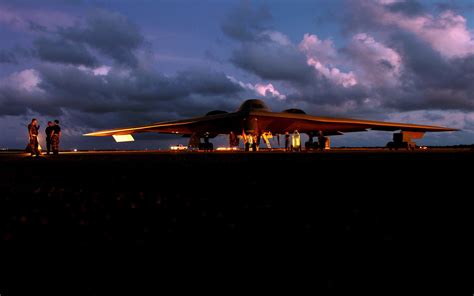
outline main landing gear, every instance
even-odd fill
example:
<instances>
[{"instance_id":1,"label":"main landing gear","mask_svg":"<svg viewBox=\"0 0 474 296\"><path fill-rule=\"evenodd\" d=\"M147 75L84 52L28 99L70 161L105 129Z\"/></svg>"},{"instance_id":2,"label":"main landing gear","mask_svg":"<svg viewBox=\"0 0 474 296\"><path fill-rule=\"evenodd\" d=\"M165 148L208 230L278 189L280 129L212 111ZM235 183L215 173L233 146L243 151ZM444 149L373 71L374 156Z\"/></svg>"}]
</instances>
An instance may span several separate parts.
<instances>
[{"instance_id":1,"label":"main landing gear","mask_svg":"<svg viewBox=\"0 0 474 296\"><path fill-rule=\"evenodd\" d=\"M412 139L420 139L424 136L424 132L415 132L401 131L403 132L393 134L393 141L387 143L386 146L389 150L393 150L404 149L413 151L413 150L417 149L417 145L416 144Z\"/></svg>"},{"instance_id":2,"label":"main landing gear","mask_svg":"<svg viewBox=\"0 0 474 296\"><path fill-rule=\"evenodd\" d=\"M245 146L245 151L255 151L259 150L257 149L257 145L256 143L252 143L246 142L244 146Z\"/></svg>"},{"instance_id":3,"label":"main landing gear","mask_svg":"<svg viewBox=\"0 0 474 296\"><path fill-rule=\"evenodd\" d=\"M203 151L213 151L213 145L209 140L209 134L205 133L204 136L202 136L195 134L192 135L189 141L189 145L187 145L191 148L198 148L198 150ZM201 142L201 139L205 140L203 141L205 142Z\"/></svg>"},{"instance_id":4,"label":"main landing gear","mask_svg":"<svg viewBox=\"0 0 474 296\"><path fill-rule=\"evenodd\" d=\"M206 136L202 139L204 139L204 143L199 143L198 149L201 150L211 152L209 151L213 151L213 145L210 141L209 143L209 137Z\"/></svg>"},{"instance_id":5,"label":"main landing gear","mask_svg":"<svg viewBox=\"0 0 474 296\"><path fill-rule=\"evenodd\" d=\"M308 135L309 139L305 144L305 149L308 150L321 150L321 151L325 150L330 149L330 138L322 135L322 133L321 132L318 136L318 141L316 142L315 143L313 139L315 135L313 133L309 133Z\"/></svg>"}]
</instances>

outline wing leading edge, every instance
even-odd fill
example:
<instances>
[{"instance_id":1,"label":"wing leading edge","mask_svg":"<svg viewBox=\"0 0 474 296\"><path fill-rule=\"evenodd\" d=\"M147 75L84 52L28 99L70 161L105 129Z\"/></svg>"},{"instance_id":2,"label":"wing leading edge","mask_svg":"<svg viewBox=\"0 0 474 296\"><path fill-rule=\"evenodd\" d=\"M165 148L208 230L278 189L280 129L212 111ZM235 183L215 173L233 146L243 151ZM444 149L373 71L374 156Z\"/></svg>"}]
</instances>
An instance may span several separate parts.
<instances>
[{"instance_id":1,"label":"wing leading edge","mask_svg":"<svg viewBox=\"0 0 474 296\"><path fill-rule=\"evenodd\" d=\"M211 115L192 118L184 120L171 121L159 122L147 125L136 126L121 128L97 131L85 134L83 136L102 136L125 135L144 132L155 132L173 134L191 134L196 132L209 130L209 126L218 126L232 124L233 119L236 117L236 113L227 113L223 114ZM220 132L219 128L215 129L210 128L216 132Z\"/></svg>"},{"instance_id":2,"label":"wing leading edge","mask_svg":"<svg viewBox=\"0 0 474 296\"><path fill-rule=\"evenodd\" d=\"M287 122L288 126L286 131L291 131L291 129L297 129L301 132L324 131L326 135L334 134L335 135L347 132L355 132L371 130L386 131L396 131L398 130L416 132L439 132L458 131L458 129L438 126L412 124L391 122L364 120L341 118L319 117L305 114L283 113L252 112L251 115L261 118L265 118L271 122ZM275 124L275 128L277 128L280 124Z\"/></svg>"}]
</instances>

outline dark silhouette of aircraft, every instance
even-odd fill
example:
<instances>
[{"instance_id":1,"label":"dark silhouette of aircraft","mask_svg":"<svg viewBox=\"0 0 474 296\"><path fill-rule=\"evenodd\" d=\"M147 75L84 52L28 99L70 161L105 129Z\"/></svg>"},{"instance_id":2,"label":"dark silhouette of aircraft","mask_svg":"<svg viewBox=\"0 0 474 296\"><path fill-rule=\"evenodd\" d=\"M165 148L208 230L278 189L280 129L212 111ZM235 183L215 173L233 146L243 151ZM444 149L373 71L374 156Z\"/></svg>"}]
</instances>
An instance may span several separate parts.
<instances>
[{"instance_id":1,"label":"dark silhouette of aircraft","mask_svg":"<svg viewBox=\"0 0 474 296\"><path fill-rule=\"evenodd\" d=\"M358 132L371 130L384 131L401 131L394 134L394 141L387 144L388 148L394 149L403 148L412 149L416 147L412 139L422 138L425 132L438 132L457 131L457 129L444 127L353 119L323 117L308 115L300 109L288 109L281 112L272 112L262 100L252 99L244 101L237 111L231 112L216 110L208 112L205 116L173 121L158 122L146 125L98 131L85 134L85 136L113 136L117 142L134 141L132 134L143 132L154 132L172 134L179 134L190 138L188 146L198 148L202 150L212 150L214 145L208 140L222 134L229 135L229 145L233 147L238 146L241 138L244 142L245 150L257 150L262 138L269 148L270 146L268 139L276 135L279 141L279 135L296 132L305 133L309 136L309 141L304 144L307 149L322 148L327 145L329 136L339 135L350 132ZM314 141L315 136L319 141Z\"/></svg>"}]
</instances>

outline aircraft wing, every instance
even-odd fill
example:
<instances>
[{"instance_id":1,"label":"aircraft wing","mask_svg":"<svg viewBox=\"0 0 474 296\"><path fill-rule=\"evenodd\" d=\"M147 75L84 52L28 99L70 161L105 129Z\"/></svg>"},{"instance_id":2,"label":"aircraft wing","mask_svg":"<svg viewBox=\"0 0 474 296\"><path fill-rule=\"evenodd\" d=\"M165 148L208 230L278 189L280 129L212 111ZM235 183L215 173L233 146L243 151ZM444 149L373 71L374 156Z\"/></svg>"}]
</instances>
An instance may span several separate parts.
<instances>
[{"instance_id":1,"label":"aircraft wing","mask_svg":"<svg viewBox=\"0 0 474 296\"><path fill-rule=\"evenodd\" d=\"M221 128L226 127L233 126L235 121L235 113L223 113L225 114L210 115L182 120L158 122L146 125L128 127L104 130L97 131L85 134L83 136L124 136L144 132L155 132L173 134L192 134L196 132L210 132L214 134L222 133Z\"/></svg>"},{"instance_id":2,"label":"aircraft wing","mask_svg":"<svg viewBox=\"0 0 474 296\"><path fill-rule=\"evenodd\" d=\"M305 114L299 114L279 112L278 113L252 112L252 114L258 117L260 122L266 122L269 130L275 133L280 133L284 131L290 131L297 130L300 132L312 132L321 130L326 135L338 135L349 132L355 132L371 130L388 131L396 131L398 130L414 132L435 132L458 131L456 129L438 126L424 125L390 122L365 120L341 118L334 118L313 116Z\"/></svg>"},{"instance_id":3,"label":"aircraft wing","mask_svg":"<svg viewBox=\"0 0 474 296\"><path fill-rule=\"evenodd\" d=\"M421 133L428 132L436 132L455 131L458 129L436 126L422 125L377 121L341 118L334 118L313 116L305 114L301 114L278 112L251 111L245 116L251 116L258 119L258 125L265 130L277 134L297 130L301 133L305 133L321 131L327 136L338 135L349 132L357 132L371 130L390 131L394 131L398 130ZM191 135L194 133L202 133L209 132L211 137L220 134L228 134L231 130L239 134L242 129L241 122L243 114L236 112L233 113L224 113L174 121L169 121L159 122L147 125L128 127L97 131L85 134L85 136L113 136L116 141L133 141L131 134L143 132L155 132L173 134Z\"/></svg>"}]
</instances>

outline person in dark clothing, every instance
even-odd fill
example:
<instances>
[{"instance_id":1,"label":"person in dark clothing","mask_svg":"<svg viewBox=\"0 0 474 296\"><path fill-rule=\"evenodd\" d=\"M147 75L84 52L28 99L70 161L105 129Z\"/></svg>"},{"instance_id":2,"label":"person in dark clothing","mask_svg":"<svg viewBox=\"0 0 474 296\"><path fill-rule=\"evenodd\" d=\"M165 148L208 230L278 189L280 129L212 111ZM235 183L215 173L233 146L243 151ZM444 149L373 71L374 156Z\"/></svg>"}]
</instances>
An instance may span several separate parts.
<instances>
[{"instance_id":1,"label":"person in dark clothing","mask_svg":"<svg viewBox=\"0 0 474 296\"><path fill-rule=\"evenodd\" d=\"M59 125L59 121L57 120L55 120L52 129L52 133L51 140L52 150L54 155L58 155L59 151L59 142L61 135L61 129Z\"/></svg>"},{"instance_id":2,"label":"person in dark clothing","mask_svg":"<svg viewBox=\"0 0 474 296\"><path fill-rule=\"evenodd\" d=\"M285 132L285 151L289 151L290 149L289 144L290 146L290 136L288 132Z\"/></svg>"},{"instance_id":3,"label":"person in dark clothing","mask_svg":"<svg viewBox=\"0 0 474 296\"><path fill-rule=\"evenodd\" d=\"M53 123L50 121L48 121L48 125L45 130L46 138L47 151L47 155L49 155L51 150L51 140L53 132Z\"/></svg>"},{"instance_id":4,"label":"person in dark clothing","mask_svg":"<svg viewBox=\"0 0 474 296\"><path fill-rule=\"evenodd\" d=\"M28 126L29 140L29 149L31 153L31 156L41 156L41 153L39 149L38 136L39 127L38 124L37 119L33 118L31 122Z\"/></svg>"}]
</instances>

